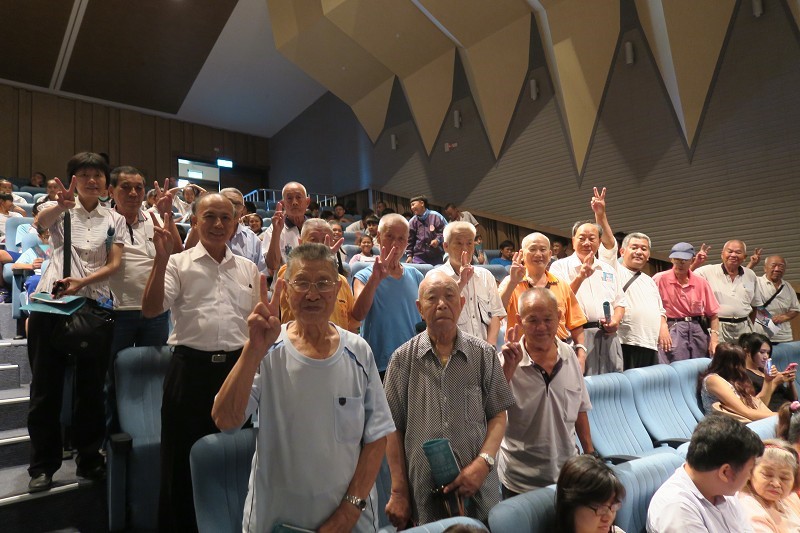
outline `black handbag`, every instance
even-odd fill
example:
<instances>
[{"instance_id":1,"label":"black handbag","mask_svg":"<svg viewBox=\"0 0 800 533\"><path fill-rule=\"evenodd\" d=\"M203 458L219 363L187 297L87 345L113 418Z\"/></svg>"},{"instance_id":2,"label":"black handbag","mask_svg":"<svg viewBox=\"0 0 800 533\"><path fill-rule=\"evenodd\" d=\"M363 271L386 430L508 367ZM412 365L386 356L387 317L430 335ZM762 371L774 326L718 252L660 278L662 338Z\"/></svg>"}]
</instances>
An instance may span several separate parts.
<instances>
[{"instance_id":1,"label":"black handbag","mask_svg":"<svg viewBox=\"0 0 800 533\"><path fill-rule=\"evenodd\" d=\"M105 308L92 299L86 298L86 302L72 314L61 316L53 329L51 336L51 343L56 349L76 355L82 352L90 352L98 350L107 350L112 339L114 324L114 315L113 310ZM70 213L66 210L64 221L64 237L63 278L69 278L71 267L71 232Z\"/></svg>"}]
</instances>

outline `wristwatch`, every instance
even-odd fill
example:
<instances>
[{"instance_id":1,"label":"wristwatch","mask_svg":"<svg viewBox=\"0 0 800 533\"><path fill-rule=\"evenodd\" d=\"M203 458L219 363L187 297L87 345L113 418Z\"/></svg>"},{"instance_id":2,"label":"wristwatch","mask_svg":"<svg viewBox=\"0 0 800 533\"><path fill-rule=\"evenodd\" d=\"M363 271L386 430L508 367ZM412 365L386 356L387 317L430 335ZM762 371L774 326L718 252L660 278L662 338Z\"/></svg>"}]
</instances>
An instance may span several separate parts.
<instances>
[{"instance_id":1,"label":"wristwatch","mask_svg":"<svg viewBox=\"0 0 800 533\"><path fill-rule=\"evenodd\" d=\"M363 512L366 508L367 504L367 501L352 495L346 495L343 499L343 501L346 501L354 506Z\"/></svg>"},{"instance_id":2,"label":"wristwatch","mask_svg":"<svg viewBox=\"0 0 800 533\"><path fill-rule=\"evenodd\" d=\"M480 453L478 457L482 458L486 463L489 468L489 471L491 471L495 464L495 460L492 456L487 453L483 452L485 453Z\"/></svg>"},{"instance_id":3,"label":"wristwatch","mask_svg":"<svg viewBox=\"0 0 800 533\"><path fill-rule=\"evenodd\" d=\"M582 344L577 344L577 343L573 345L574 350L577 352L578 349L583 349L585 353L587 351L586 347Z\"/></svg>"}]
</instances>

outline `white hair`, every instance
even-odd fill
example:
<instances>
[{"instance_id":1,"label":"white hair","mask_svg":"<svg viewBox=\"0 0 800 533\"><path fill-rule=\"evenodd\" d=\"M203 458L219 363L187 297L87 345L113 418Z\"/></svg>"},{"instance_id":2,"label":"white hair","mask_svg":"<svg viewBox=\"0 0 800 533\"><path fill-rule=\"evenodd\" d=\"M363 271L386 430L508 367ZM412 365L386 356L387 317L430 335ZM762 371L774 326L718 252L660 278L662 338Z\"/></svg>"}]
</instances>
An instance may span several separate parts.
<instances>
[{"instance_id":1,"label":"white hair","mask_svg":"<svg viewBox=\"0 0 800 533\"><path fill-rule=\"evenodd\" d=\"M443 237L445 243L450 243L450 238L453 232L466 231L470 232L473 239L475 238L476 234L476 230L473 224L469 222L463 221L455 221L447 224L444 229Z\"/></svg>"},{"instance_id":2,"label":"white hair","mask_svg":"<svg viewBox=\"0 0 800 533\"><path fill-rule=\"evenodd\" d=\"M530 242L539 238L544 239L547 243L549 249L550 246L550 241L548 237L542 233L538 232L534 232L529 234L524 237L521 243L521 249L525 249Z\"/></svg>"},{"instance_id":3,"label":"white hair","mask_svg":"<svg viewBox=\"0 0 800 533\"><path fill-rule=\"evenodd\" d=\"M383 234L385 227L393 225L403 225L407 232L409 228L409 223L407 219L399 214L395 213L391 213L380 218L378 228L378 232Z\"/></svg>"}]
</instances>

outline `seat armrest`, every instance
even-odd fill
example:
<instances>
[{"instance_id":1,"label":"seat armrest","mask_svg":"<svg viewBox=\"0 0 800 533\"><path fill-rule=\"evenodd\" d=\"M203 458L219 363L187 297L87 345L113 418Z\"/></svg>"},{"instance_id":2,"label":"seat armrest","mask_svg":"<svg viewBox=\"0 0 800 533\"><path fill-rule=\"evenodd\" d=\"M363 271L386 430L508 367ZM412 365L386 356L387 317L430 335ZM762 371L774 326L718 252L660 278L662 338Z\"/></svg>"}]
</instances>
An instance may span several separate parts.
<instances>
[{"instance_id":1,"label":"seat armrest","mask_svg":"<svg viewBox=\"0 0 800 533\"><path fill-rule=\"evenodd\" d=\"M110 437L110 446L115 453L124 454L128 452L132 449L132 438L129 434L124 432L113 434Z\"/></svg>"},{"instance_id":2,"label":"seat armrest","mask_svg":"<svg viewBox=\"0 0 800 533\"><path fill-rule=\"evenodd\" d=\"M610 462L615 465L634 460L640 458L636 456L626 455L609 455L607 456L602 456L602 460L605 461Z\"/></svg>"},{"instance_id":3,"label":"seat armrest","mask_svg":"<svg viewBox=\"0 0 800 533\"><path fill-rule=\"evenodd\" d=\"M657 440L653 443L656 447L660 447L666 444L668 446L676 449L681 445L685 443L690 441L690 439L682 438L668 438L666 439Z\"/></svg>"}]
</instances>

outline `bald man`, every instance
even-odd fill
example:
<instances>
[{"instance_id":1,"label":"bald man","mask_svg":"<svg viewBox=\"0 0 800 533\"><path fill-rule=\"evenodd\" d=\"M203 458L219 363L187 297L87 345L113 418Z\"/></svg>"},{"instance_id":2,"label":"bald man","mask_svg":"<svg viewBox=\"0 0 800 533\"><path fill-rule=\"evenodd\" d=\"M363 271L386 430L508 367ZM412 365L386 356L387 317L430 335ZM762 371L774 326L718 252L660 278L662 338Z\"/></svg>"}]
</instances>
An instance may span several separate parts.
<instances>
[{"instance_id":1,"label":"bald man","mask_svg":"<svg viewBox=\"0 0 800 533\"><path fill-rule=\"evenodd\" d=\"M721 253L722 264L705 265L698 268L693 272L707 280L720 306L718 314L719 324L718 342L726 342L737 343L740 335L753 332L752 320L755 314L755 309L763 304L764 300L754 272L742 265L747 255L746 246L743 241L734 239L726 242Z\"/></svg>"},{"instance_id":2,"label":"bald man","mask_svg":"<svg viewBox=\"0 0 800 533\"><path fill-rule=\"evenodd\" d=\"M459 463L460 475L444 489L447 493L456 492L463 498L470 497L465 513L486 522L489 510L500 500L495 458L506 427L506 410L515 403L493 346L478 338L460 331L457 324L465 300L456 282L444 272L436 271L422 281L419 287L417 306L428 328L399 347L392 355L386 375L385 390L397 431L388 437L387 455L392 481L392 490L386 513L395 527L403 528L413 516L414 523L424 524L448 517L442 500L434 494L430 466L421 445L432 439L448 439Z\"/></svg>"},{"instance_id":3,"label":"bald man","mask_svg":"<svg viewBox=\"0 0 800 533\"><path fill-rule=\"evenodd\" d=\"M498 459L498 467L504 499L510 497L556 483L560 469L568 459L578 454L575 444L576 433L585 452L594 454L587 412L591 405L578 358L572 348L558 339L560 311L558 301L553 292L544 287L536 287L524 291L518 298L519 315L516 326L509 332L508 341L503 347L501 358L504 374L510 385L516 404L508 409L508 423Z\"/></svg>"}]
</instances>

